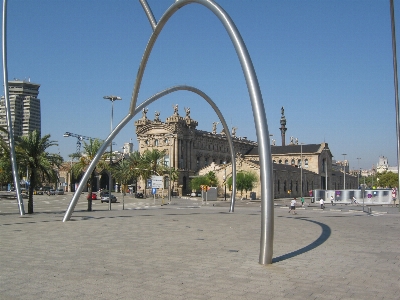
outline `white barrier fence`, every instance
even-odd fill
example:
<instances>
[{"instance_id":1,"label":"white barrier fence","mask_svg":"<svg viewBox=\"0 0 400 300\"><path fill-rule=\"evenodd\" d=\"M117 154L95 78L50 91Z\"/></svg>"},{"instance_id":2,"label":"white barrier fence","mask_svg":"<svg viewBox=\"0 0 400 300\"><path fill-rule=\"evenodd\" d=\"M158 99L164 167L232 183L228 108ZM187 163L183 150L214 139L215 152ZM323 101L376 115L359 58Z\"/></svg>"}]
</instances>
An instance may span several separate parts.
<instances>
[{"instance_id":1,"label":"white barrier fence","mask_svg":"<svg viewBox=\"0 0 400 300\"><path fill-rule=\"evenodd\" d=\"M366 189L363 194L363 191L359 189L355 190L322 190L318 189L313 191L313 201L318 202L321 198L324 199L325 203L330 203L332 195L334 199L334 203L351 204L354 196L359 204L365 203L366 204L393 204L392 189Z\"/></svg>"}]
</instances>

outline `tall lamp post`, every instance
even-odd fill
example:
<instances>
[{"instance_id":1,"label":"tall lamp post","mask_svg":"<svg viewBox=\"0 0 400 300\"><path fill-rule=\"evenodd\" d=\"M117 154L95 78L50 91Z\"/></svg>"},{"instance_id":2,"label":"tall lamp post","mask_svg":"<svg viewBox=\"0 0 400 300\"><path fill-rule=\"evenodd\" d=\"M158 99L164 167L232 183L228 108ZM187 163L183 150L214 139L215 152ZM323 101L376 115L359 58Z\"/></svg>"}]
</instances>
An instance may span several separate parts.
<instances>
[{"instance_id":1,"label":"tall lamp post","mask_svg":"<svg viewBox=\"0 0 400 300\"><path fill-rule=\"evenodd\" d=\"M344 185L343 189L345 190L346 189L345 184L345 175L346 171L345 158L347 154L342 154L344 158L343 163L343 169L344 173L343 171L344 175L343 173L344 179Z\"/></svg>"},{"instance_id":2,"label":"tall lamp post","mask_svg":"<svg viewBox=\"0 0 400 300\"><path fill-rule=\"evenodd\" d=\"M360 177L360 173L358 171L358 178L357 176L358 180L358 188L360 188L359 177ZM358 162L358 167L360 170L359 165L359 160L362 158L357 158Z\"/></svg>"},{"instance_id":3,"label":"tall lamp post","mask_svg":"<svg viewBox=\"0 0 400 300\"><path fill-rule=\"evenodd\" d=\"M109 210L111 210L111 200L112 182L111 172L112 160L112 141L110 141L110 162L109 181ZM118 100L122 100L122 98L118 96L110 95L109 96L105 96L102 98L111 101L112 105L111 115L111 119L110 132L112 132L113 128L113 113L114 101Z\"/></svg>"},{"instance_id":4,"label":"tall lamp post","mask_svg":"<svg viewBox=\"0 0 400 300\"><path fill-rule=\"evenodd\" d=\"M300 184L300 196L302 199L303 195L303 183L302 179L303 175L302 173L303 165L302 153L303 153L302 151L302 147L303 143L300 143L301 149L300 167L300 173L301 177Z\"/></svg>"}]
</instances>

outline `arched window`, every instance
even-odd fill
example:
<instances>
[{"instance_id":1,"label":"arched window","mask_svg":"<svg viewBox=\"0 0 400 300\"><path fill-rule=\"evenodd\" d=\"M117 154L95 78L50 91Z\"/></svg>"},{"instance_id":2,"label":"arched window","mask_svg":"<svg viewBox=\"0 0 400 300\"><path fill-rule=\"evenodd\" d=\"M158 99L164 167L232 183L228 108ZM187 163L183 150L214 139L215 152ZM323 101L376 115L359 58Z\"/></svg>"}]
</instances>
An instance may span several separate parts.
<instances>
[{"instance_id":1,"label":"arched window","mask_svg":"<svg viewBox=\"0 0 400 300\"><path fill-rule=\"evenodd\" d=\"M274 161L273 159L273 163L276 163L275 159Z\"/></svg>"},{"instance_id":2,"label":"arched window","mask_svg":"<svg viewBox=\"0 0 400 300\"><path fill-rule=\"evenodd\" d=\"M158 146L158 139L155 139L154 144L156 146Z\"/></svg>"},{"instance_id":3,"label":"arched window","mask_svg":"<svg viewBox=\"0 0 400 300\"><path fill-rule=\"evenodd\" d=\"M288 165L288 160L286 158L285 162L285 165Z\"/></svg>"},{"instance_id":4,"label":"arched window","mask_svg":"<svg viewBox=\"0 0 400 300\"><path fill-rule=\"evenodd\" d=\"M305 168L308 168L308 159L305 159Z\"/></svg>"},{"instance_id":5,"label":"arched window","mask_svg":"<svg viewBox=\"0 0 400 300\"><path fill-rule=\"evenodd\" d=\"M295 160L293 158L291 161L291 165L294 166L295 164Z\"/></svg>"},{"instance_id":6,"label":"arched window","mask_svg":"<svg viewBox=\"0 0 400 300\"><path fill-rule=\"evenodd\" d=\"M279 160L279 164L282 164L282 160Z\"/></svg>"}]
</instances>

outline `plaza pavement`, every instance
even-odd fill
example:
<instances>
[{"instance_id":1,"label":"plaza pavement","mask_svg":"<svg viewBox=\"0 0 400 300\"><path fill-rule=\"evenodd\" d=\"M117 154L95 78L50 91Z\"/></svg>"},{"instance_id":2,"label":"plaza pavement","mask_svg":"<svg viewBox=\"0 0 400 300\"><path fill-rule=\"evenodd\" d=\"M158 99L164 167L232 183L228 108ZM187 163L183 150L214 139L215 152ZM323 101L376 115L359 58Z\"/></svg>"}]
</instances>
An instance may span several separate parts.
<instances>
[{"instance_id":1,"label":"plaza pavement","mask_svg":"<svg viewBox=\"0 0 400 300\"><path fill-rule=\"evenodd\" d=\"M87 204L83 194L69 222L61 222L72 195L54 196L35 196L35 214L19 216L15 199L0 198L0 299L237 299L399 299L400 289L399 209L392 207L374 207L371 214L363 212L361 206L327 206L323 211L309 204L303 209L297 209L297 215L288 214L287 201L278 201L275 209L274 252L273 265L263 266L258 263L260 244L260 201L236 201L235 213L228 213L229 203L222 201L210 201L204 206L199 199L173 198L172 204L161 206L160 199L136 199L127 195L122 211L122 197L118 196L119 203L113 204L110 212L107 204L95 199L92 212L85 211Z\"/></svg>"}]
</instances>

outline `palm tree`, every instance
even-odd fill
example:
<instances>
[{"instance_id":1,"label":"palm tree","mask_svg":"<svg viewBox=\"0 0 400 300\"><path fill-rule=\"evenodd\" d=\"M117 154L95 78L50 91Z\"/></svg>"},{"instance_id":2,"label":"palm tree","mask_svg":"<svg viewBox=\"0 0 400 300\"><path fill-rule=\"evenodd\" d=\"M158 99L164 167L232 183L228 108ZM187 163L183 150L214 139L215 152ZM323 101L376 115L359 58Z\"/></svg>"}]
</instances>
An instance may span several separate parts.
<instances>
[{"instance_id":1,"label":"palm tree","mask_svg":"<svg viewBox=\"0 0 400 300\"><path fill-rule=\"evenodd\" d=\"M145 150L142 156L143 168L142 168L144 172L143 172L142 176L146 179L150 177L151 175L155 174L159 175L163 172L165 168L163 165L163 160L165 156L165 150L152 149L152 150Z\"/></svg>"},{"instance_id":2,"label":"palm tree","mask_svg":"<svg viewBox=\"0 0 400 300\"><path fill-rule=\"evenodd\" d=\"M12 169L10 157L10 149L8 144L0 135L0 183L1 187L2 187L4 183L12 182L13 181L12 174ZM6 128L2 126L0 126L0 132L1 132L8 135L8 132Z\"/></svg>"},{"instance_id":3,"label":"palm tree","mask_svg":"<svg viewBox=\"0 0 400 300\"><path fill-rule=\"evenodd\" d=\"M84 150L83 154L79 153L73 154L73 156L78 158L78 162L72 166L72 172L76 177L87 169L101 146L101 143L99 139L90 139L88 143L84 142L83 146ZM106 162L106 158L108 154L105 154L104 158L99 161L97 165L93 170L91 174L89 179L88 192L88 206L87 210L92 212L92 188L95 182L95 172L97 168L104 169L109 169L110 167L108 163Z\"/></svg>"},{"instance_id":4,"label":"palm tree","mask_svg":"<svg viewBox=\"0 0 400 300\"><path fill-rule=\"evenodd\" d=\"M63 158L58 154L54 154L47 152L47 149L52 146L58 146L58 142L50 140L50 135L48 134L41 138L39 132L35 130L36 131L29 132L27 136L21 136L16 139L16 153L18 164L24 169L29 169L29 176L30 186L29 184L28 214L33 214L33 192L35 187L42 179L50 181L56 179L57 175L55 168L57 168L63 163Z\"/></svg>"}]
</instances>

